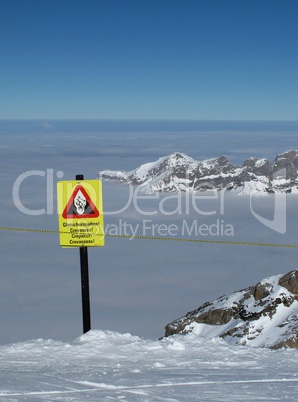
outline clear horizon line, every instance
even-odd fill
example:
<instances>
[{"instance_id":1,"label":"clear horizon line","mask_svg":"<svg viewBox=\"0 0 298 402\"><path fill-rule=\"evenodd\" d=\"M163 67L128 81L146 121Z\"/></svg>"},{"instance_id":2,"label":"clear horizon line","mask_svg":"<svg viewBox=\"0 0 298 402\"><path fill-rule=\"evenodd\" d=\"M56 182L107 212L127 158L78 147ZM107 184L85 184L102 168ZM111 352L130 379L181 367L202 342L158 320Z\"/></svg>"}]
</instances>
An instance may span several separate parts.
<instances>
[{"instance_id":1,"label":"clear horizon line","mask_svg":"<svg viewBox=\"0 0 298 402\"><path fill-rule=\"evenodd\" d=\"M0 122L3 121L43 121L41 122L48 121L185 121L220 122L298 122L298 118L296 119L221 119L213 118L215 119L193 118L67 118L48 118L0 118Z\"/></svg>"}]
</instances>

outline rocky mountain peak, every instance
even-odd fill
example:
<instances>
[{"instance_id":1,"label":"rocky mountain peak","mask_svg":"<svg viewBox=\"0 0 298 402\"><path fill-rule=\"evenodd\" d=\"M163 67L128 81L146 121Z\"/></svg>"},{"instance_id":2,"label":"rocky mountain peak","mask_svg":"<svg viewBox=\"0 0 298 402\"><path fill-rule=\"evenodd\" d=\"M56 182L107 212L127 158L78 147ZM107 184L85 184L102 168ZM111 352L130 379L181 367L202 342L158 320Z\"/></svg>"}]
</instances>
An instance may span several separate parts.
<instances>
[{"instance_id":1,"label":"rocky mountain peak","mask_svg":"<svg viewBox=\"0 0 298 402\"><path fill-rule=\"evenodd\" d=\"M188 158L187 156L183 154L178 152L173 152L175 153L170 154L168 158L170 159L174 159L178 160L180 159L187 160Z\"/></svg>"},{"instance_id":2,"label":"rocky mountain peak","mask_svg":"<svg viewBox=\"0 0 298 402\"><path fill-rule=\"evenodd\" d=\"M175 152L167 156L160 158L156 161L147 163L129 172L115 172L108 170L100 172L99 175L103 179L119 181L141 186L143 191L150 193L158 191L194 191L217 190L236 190L239 192L249 192L253 190L270 193L275 192L298 192L298 150L291 150L278 155L272 164L267 159L252 157L247 160L240 166L233 166L225 156L199 161L197 161L186 155L179 152Z\"/></svg>"}]
</instances>

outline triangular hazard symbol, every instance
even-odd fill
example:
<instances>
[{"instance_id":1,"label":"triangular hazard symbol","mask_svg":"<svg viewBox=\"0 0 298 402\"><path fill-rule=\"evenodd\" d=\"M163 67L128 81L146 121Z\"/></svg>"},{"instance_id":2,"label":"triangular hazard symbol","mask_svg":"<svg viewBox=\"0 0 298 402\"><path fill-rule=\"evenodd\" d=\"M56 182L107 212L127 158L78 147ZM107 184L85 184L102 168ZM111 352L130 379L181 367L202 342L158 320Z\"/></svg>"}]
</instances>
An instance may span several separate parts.
<instances>
[{"instance_id":1,"label":"triangular hazard symbol","mask_svg":"<svg viewBox=\"0 0 298 402\"><path fill-rule=\"evenodd\" d=\"M99 216L99 212L82 185L77 185L64 210L61 216L65 219L96 218Z\"/></svg>"}]
</instances>

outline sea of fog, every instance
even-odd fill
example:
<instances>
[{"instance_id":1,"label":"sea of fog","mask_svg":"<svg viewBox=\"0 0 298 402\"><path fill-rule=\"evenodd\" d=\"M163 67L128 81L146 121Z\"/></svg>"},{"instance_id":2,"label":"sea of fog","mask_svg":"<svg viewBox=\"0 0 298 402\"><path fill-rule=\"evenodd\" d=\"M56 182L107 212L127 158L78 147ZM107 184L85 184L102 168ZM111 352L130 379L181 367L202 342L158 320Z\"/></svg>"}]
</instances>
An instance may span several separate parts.
<instances>
[{"instance_id":1,"label":"sea of fog","mask_svg":"<svg viewBox=\"0 0 298 402\"><path fill-rule=\"evenodd\" d=\"M166 324L207 301L256 283L265 277L297 269L297 248L180 242L136 239L133 235L188 238L200 240L241 241L282 244L298 244L297 219L298 195L240 195L236 193L190 195L182 194L133 195L135 190L124 184L103 182L103 193L106 231L109 235L103 248L89 248L89 265L92 329L117 331L154 339L163 335ZM100 169L130 170L176 151L182 152L198 160L225 155L234 164L240 165L250 156L263 157L273 161L277 154L297 147L298 122L292 122L101 121L100 121L0 121L1 206L0 211L0 227L57 230L56 185L58 180L73 180L77 174L84 174L86 179L95 179ZM82 333L79 249L60 249L58 235L54 233L24 232L9 230L0 230L1 243L0 318L1 322L0 343L4 344L36 338L72 340ZM128 234L132 239L113 238L115 234Z\"/></svg>"}]
</instances>

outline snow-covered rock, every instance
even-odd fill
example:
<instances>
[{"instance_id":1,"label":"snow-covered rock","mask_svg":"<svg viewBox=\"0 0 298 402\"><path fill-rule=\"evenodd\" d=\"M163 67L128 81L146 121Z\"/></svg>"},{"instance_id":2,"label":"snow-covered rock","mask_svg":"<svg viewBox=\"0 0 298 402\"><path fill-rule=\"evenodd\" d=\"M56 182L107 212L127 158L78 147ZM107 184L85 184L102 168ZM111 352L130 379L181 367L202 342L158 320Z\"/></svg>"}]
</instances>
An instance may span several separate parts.
<instances>
[{"instance_id":1,"label":"snow-covered rock","mask_svg":"<svg viewBox=\"0 0 298 402\"><path fill-rule=\"evenodd\" d=\"M256 285L206 303L197 309L188 313L183 317L176 320L166 326L166 335L193 333L210 338L221 337L232 343L246 345L276 348L287 347L298 348L298 271L294 270L284 275L277 275L262 280Z\"/></svg>"},{"instance_id":2,"label":"snow-covered rock","mask_svg":"<svg viewBox=\"0 0 298 402\"><path fill-rule=\"evenodd\" d=\"M154 162L147 163L129 172L105 170L99 173L99 177L103 179L128 183L141 186L142 190L148 193L159 191L193 191L222 190L224 189L241 191L245 192L253 190L263 192L297 192L298 186L298 150L291 150L278 155L272 164L266 159L253 157L247 160L240 166L233 166L224 155L217 158L201 161L197 161L182 153L176 152L161 158Z\"/></svg>"}]
</instances>

